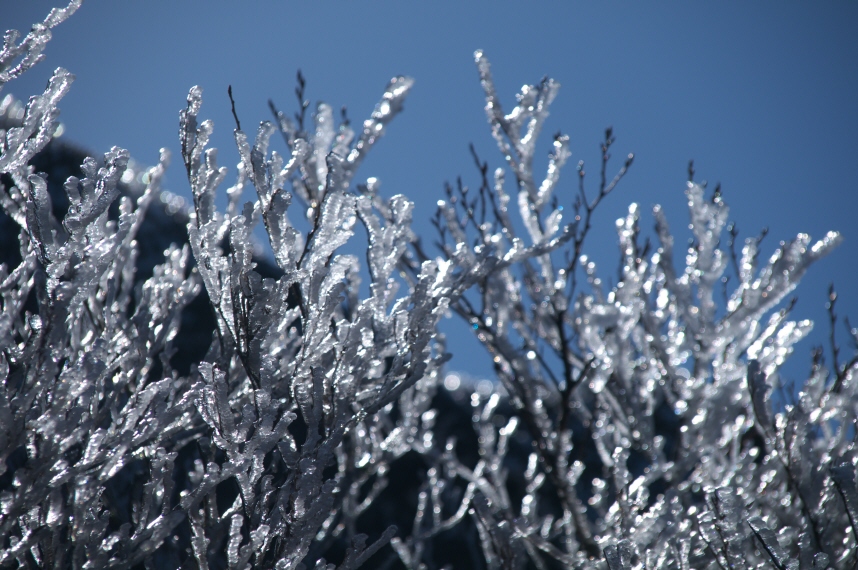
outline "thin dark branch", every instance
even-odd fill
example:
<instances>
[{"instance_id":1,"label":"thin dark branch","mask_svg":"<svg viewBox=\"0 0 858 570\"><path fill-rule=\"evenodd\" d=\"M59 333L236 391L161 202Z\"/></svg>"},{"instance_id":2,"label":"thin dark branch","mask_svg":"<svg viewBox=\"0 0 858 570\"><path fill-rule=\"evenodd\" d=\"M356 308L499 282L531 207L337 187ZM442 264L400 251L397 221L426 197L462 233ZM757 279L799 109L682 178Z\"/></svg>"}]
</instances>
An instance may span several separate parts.
<instances>
[{"instance_id":1,"label":"thin dark branch","mask_svg":"<svg viewBox=\"0 0 858 570\"><path fill-rule=\"evenodd\" d=\"M305 99L306 81L299 68L296 75L297 81L297 85L295 89L295 93L298 100L299 110L295 115L298 130L299 134L304 132L304 125L306 116L306 112L309 106L309 101Z\"/></svg>"},{"instance_id":2,"label":"thin dark branch","mask_svg":"<svg viewBox=\"0 0 858 570\"><path fill-rule=\"evenodd\" d=\"M740 273L740 269L735 247L735 242L738 235L738 230L736 227L735 222L730 222L727 227L730 238L728 242L729 253L734 272L738 280Z\"/></svg>"},{"instance_id":3,"label":"thin dark branch","mask_svg":"<svg viewBox=\"0 0 858 570\"><path fill-rule=\"evenodd\" d=\"M834 288L834 284L830 282L828 293L828 302L826 306L829 317L829 339L833 366L835 373L840 381L839 374L840 370L839 361L839 348L836 341L836 328L837 316L835 310L835 306L837 298L837 294ZM839 392L839 387L836 388Z\"/></svg>"},{"instance_id":4,"label":"thin dark branch","mask_svg":"<svg viewBox=\"0 0 858 570\"><path fill-rule=\"evenodd\" d=\"M231 110L234 120L236 124L236 129L239 131L243 130L241 128L239 119L236 111L235 102L233 97L232 88L230 84L228 87L228 94L231 105Z\"/></svg>"}]
</instances>

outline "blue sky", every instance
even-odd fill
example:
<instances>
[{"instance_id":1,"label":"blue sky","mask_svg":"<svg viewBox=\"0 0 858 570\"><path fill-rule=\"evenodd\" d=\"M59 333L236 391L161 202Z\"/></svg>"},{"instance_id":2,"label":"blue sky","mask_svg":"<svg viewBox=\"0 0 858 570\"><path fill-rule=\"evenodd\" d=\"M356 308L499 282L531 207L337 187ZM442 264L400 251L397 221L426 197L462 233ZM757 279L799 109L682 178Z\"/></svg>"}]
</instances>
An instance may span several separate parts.
<instances>
[{"instance_id":1,"label":"blue sky","mask_svg":"<svg viewBox=\"0 0 858 570\"><path fill-rule=\"evenodd\" d=\"M416 202L415 229L429 235L429 219L446 181L478 182L467 149L471 141L492 167L503 165L486 125L481 91L472 58L473 50L483 48L492 61L499 92L509 109L520 86L550 75L563 84L544 132L569 134L574 161L585 160L594 179L604 127L614 125L616 157L635 152L635 164L620 188L599 208L587 250L607 277L615 273L617 256L614 222L634 200L644 208L643 227L651 228L650 206L662 203L680 244L687 238L684 187L688 160L694 158L698 178L720 183L742 237L770 228L761 253L767 259L778 243L804 231L817 238L832 228L843 233L845 244L811 270L799 288L794 318L816 320L813 336L801 343L785 373L798 381L808 369L810 346L827 342L828 328L824 306L828 283L833 280L839 291L838 312L858 322L858 223L858 3L841 1L810 3L762 1L628 3L562 2L352 2L87 0L79 12L55 30L46 61L4 90L23 98L42 90L53 68L63 65L78 77L61 106L66 137L100 154L115 144L129 149L138 162L154 163L162 146L173 148L174 162L167 179L168 189L188 196L177 144L177 117L192 84L204 87L203 117L214 119L221 164L232 167L236 163L226 86L232 84L239 114L245 126L270 118L266 101L272 97L282 110L294 111L295 72L299 67L308 81L308 98L348 107L353 122L366 118L392 75L412 75L417 81L405 109L361 168L358 178L379 177L385 194L403 193ZM481 376L491 369L482 350L455 321L448 327L454 368ZM60 0L1 0L0 26L25 31ZM559 195L572 203L574 175L569 169ZM849 348L844 328L838 329L842 346Z\"/></svg>"}]
</instances>

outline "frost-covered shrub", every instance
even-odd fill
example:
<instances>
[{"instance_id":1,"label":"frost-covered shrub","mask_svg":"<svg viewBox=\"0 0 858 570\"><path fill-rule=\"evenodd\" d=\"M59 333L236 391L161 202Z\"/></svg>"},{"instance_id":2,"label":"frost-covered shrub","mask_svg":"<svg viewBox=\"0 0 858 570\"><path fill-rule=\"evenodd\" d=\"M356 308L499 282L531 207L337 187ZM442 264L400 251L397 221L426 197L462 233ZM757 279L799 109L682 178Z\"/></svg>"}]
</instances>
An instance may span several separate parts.
<instances>
[{"instance_id":1,"label":"frost-covered shrub","mask_svg":"<svg viewBox=\"0 0 858 570\"><path fill-rule=\"evenodd\" d=\"M225 213L216 208L215 193L228 174L207 144L214 124L200 119L203 90L193 87L180 118L181 156L193 196L193 210L164 219L160 181L170 158L165 151L139 184L127 152L114 147L99 162L89 157L61 188L33 166L51 155L57 107L74 76L59 68L43 95L32 97L22 114L9 96L0 105L0 202L4 233L13 230L19 255L3 255L0 286L0 567L291 568L430 567L565 568L852 567L858 562L858 487L855 480L856 360L827 369L821 357L797 394L779 383L778 369L812 325L787 321L789 307L773 313L810 265L839 242L834 232L815 244L802 234L760 265L756 240L748 240L740 255L720 249L728 211L720 195L690 181L687 192L694 242L678 268L664 214L654 210L659 246L654 252L640 239L638 206L617 223L623 261L620 280L607 292L584 249L593 211L617 184L633 160L630 155L613 181L605 176L613 134L606 133L598 194L588 197L579 163L577 203L567 226L554 195L570 153L568 137L555 136L546 177L537 182L532 167L541 128L559 86L551 80L523 88L513 112L504 115L484 55L476 53L489 122L508 169L489 170L475 155L482 177L480 190L450 189L436 216L440 255L425 251L410 229L412 204L402 195L383 200L373 179L356 184L356 168L400 110L413 82L395 77L358 134L320 103L309 128L274 109L275 123L263 122L251 142L236 120L235 139L240 157ZM487 392L464 387L448 392L440 381L448 355L436 325L449 310L461 315L493 357L498 383ZM37 63L54 27L78 9L80 0L52 13L22 40L8 32L0 59L0 87ZM200 361L185 365L195 300L206 300L212 340ZM176 227L178 219L188 228L156 265L142 243L148 227ZM254 257L253 228L261 223L269 240L274 264ZM346 250L360 227L366 234L366 266ZM722 307L716 300L728 273L739 283ZM278 130L287 145L285 156L268 148Z\"/></svg>"},{"instance_id":2,"label":"frost-covered shrub","mask_svg":"<svg viewBox=\"0 0 858 570\"><path fill-rule=\"evenodd\" d=\"M620 181L633 159L630 154L613 181L605 176L613 136L609 129L604 142L598 194L586 196L583 163L578 164L579 198L574 207L568 247L489 274L471 293L451 302L493 357L502 390L478 405L475 426L480 434L480 462L468 468L448 452L442 463L450 479L466 480L481 531L483 552L490 567L549 566L558 561L563 567L599 566L603 556L609 568L680 568L774 566L781 568L848 566L856 564L854 444L856 415L855 360L828 372L818 358L812 375L796 396L779 382L778 370L812 323L787 321L789 306L766 317L791 292L810 264L831 250L841 238L833 232L814 244L804 233L782 245L765 264L758 263L757 239L747 240L740 256L720 248L729 212L718 189L707 199L704 188L690 180L686 191L694 239L680 268L676 266L672 237L660 207L653 209L659 246L653 253L639 235L640 209L635 203L617 224L622 261L618 282L608 291L582 249L595 207ZM537 181L532 170L536 139L559 86L551 80L523 87L514 110L504 115L484 55L475 53L486 100L486 111L493 135L515 181L510 192L501 168L490 181L486 164L480 164L483 182L475 197L462 188L440 205L437 225L447 255L463 250L457 244L472 242L500 251L543 242L559 234L563 212L551 198L569 154L567 136L555 136L545 179ZM523 496L511 497L510 479L519 477L509 456L514 443L528 450ZM722 308L716 301L731 269L739 283ZM506 398L513 409L499 418L495 408ZM771 395L778 388L782 403L773 407Z\"/></svg>"}]
</instances>

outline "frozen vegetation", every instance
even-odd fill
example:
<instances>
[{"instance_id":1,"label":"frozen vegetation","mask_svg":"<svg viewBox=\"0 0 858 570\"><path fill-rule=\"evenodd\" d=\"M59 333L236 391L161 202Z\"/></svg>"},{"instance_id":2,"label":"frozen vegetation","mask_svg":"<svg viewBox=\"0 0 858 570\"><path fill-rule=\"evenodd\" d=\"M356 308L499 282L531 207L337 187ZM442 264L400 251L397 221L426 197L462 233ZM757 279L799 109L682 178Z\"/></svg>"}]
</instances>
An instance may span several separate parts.
<instances>
[{"instance_id":1,"label":"frozen vegetation","mask_svg":"<svg viewBox=\"0 0 858 570\"><path fill-rule=\"evenodd\" d=\"M52 181L34 165L52 151L59 103L75 77L58 68L46 90L23 105L7 96L0 105L0 203L6 235L0 278L0 568L402 568L799 569L854 568L858 562L858 487L855 474L858 403L857 360L842 361L833 338L830 364L818 353L805 384L782 385L778 371L812 323L790 320L788 297L810 265L837 245L839 235L797 236L761 260L756 238L736 248L722 194L689 180L686 191L693 242L680 258L663 213L655 207L656 244L640 238L638 205L616 224L622 257L619 278L608 288L585 251L593 213L633 164L631 154L610 177L611 130L606 133L594 188L581 163L569 169L569 137L558 135L551 140L547 173L533 172L542 127L560 86L550 79L522 88L511 111L503 111L485 55L475 53L488 122L506 167L493 170L475 154L480 187L449 187L433 221L438 234L418 239L411 230L412 204L404 195L383 199L374 178L357 178L358 166L400 110L413 82L407 77L392 78L370 118L355 131L322 103L306 118L301 79L297 117L277 111L251 135L235 126L239 159L225 212L215 206L228 170L218 165L200 87L192 87L180 116L181 160L193 197L193 209L165 219L161 183L169 155L139 178L127 152L118 148L82 162L78 175ZM488 391L444 382L448 355L436 325L446 313L456 313L492 356L497 381ZM38 62L54 28L81 4L74 0L23 36L8 31L0 57L0 88ZM158 261L147 265L139 237L151 223L187 225ZM213 334L197 360L183 364L190 349L191 305L203 299ZM260 223L267 234L273 263L256 257L251 233ZM365 257L343 253L354 240L366 238Z\"/></svg>"}]
</instances>

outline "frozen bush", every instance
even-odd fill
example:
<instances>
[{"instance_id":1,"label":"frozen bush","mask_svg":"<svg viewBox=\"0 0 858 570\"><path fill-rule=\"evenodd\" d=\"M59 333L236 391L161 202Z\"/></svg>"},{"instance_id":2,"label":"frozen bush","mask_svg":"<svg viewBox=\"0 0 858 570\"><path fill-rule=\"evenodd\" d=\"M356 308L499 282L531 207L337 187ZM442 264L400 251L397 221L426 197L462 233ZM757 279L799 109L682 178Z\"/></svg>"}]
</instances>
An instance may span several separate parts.
<instances>
[{"instance_id":1,"label":"frozen bush","mask_svg":"<svg viewBox=\"0 0 858 570\"><path fill-rule=\"evenodd\" d=\"M303 78L299 77L300 112L294 121L271 105L276 121L261 123L252 141L236 121L234 136L240 159L224 212L214 198L227 173L208 143L214 124L201 118L202 88L192 87L180 119L181 156L193 198L192 210L164 219L161 204L174 202L159 186L170 158L165 151L139 182L127 152L114 147L99 161L89 157L60 188L33 166L51 151L59 103L75 78L62 68L24 110L8 96L0 103L1 236L13 231L0 276L0 567L109 568L354 568L365 566L493 568L846 568L858 564L858 492L855 469L856 358L842 364L832 335L832 368L817 352L811 377L796 391L780 382L779 369L812 323L788 321L790 306L778 309L812 262L828 253L841 239L833 232L816 242L801 234L760 263L757 240L749 239L738 256L724 234L729 212L718 189L711 195L691 175L686 192L694 241L678 265L665 215L655 208L657 250L641 239L637 204L617 224L623 266L617 284L607 290L584 250L594 211L633 163L630 154L612 181L606 175L613 133L606 132L598 193L587 196L583 164L577 170L578 198L567 226L555 193L570 153L568 136L554 137L545 177L538 181L532 168L542 126L560 86L550 79L523 87L512 113L504 114L484 54L475 53L489 124L508 168L493 171L474 154L482 179L478 191L451 187L436 216L440 251L431 257L411 231L412 205L404 196L382 199L375 178L357 184L357 168L402 107L413 81L396 76L358 134L321 102L304 128ZM441 380L448 355L436 325L448 310L459 314L492 356L498 381L493 387L445 389ZM79 8L77 0L51 14L22 39L9 31L0 54L0 87L39 61L52 29ZM207 298L212 335L205 356L187 367L177 355L185 351L193 300ZM140 260L150 207L162 224L187 230L156 264ZM263 224L275 265L254 257L253 228ZM366 233L366 266L346 250L360 227ZM287 145L284 155L269 147L278 131ZM739 284L726 295L728 274ZM828 300L833 327L836 294Z\"/></svg>"},{"instance_id":2,"label":"frozen bush","mask_svg":"<svg viewBox=\"0 0 858 570\"><path fill-rule=\"evenodd\" d=\"M450 306L467 321L493 358L501 390L479 404L474 427L480 432L480 462L469 468L449 453L443 461L449 477L467 481L488 567L552 567L666 568L743 567L848 567L858 562L853 512L855 415L854 360L829 372L818 354L812 376L797 394L779 383L778 369L813 324L787 320L791 305L768 316L793 289L810 264L829 252L841 239L834 231L815 243L804 233L785 243L762 265L758 260L758 240L748 239L740 255L720 249L729 212L718 189L707 199L705 188L689 179L686 193L694 238L681 267L676 267L672 236L660 207L653 209L659 246L653 253L640 237L638 205L617 222L622 263L618 282L608 291L582 249L595 207L613 190L634 159L630 154L612 181L605 176L613 134L606 131L598 194L586 195L583 162L578 167L579 190L568 247L494 272ZM476 159L484 178L475 196L462 187L440 206L437 222L444 251L451 256L460 243L472 241L502 252L551 239L560 229L564 210L551 198L569 154L567 136L555 135L544 180L536 181L532 168L536 139L559 86L551 79L523 87L513 111L503 114L485 55L475 53L486 100L486 111L493 135L515 181L508 192L503 168L489 181L488 166ZM522 495L512 497L510 449L516 440L529 451ZM738 287L726 296L731 258ZM499 417L497 407L505 398L513 409ZM717 296L723 286L727 305L718 309ZM771 403L776 389L782 405Z\"/></svg>"}]
</instances>

